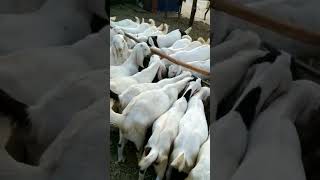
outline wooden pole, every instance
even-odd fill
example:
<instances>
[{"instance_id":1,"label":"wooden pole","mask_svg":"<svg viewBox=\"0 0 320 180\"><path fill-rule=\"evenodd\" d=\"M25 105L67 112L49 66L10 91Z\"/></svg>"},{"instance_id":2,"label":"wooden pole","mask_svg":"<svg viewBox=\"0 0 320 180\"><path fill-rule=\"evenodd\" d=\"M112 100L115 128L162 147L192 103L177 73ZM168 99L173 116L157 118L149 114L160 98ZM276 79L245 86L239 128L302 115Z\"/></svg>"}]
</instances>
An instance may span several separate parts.
<instances>
[{"instance_id":1,"label":"wooden pole","mask_svg":"<svg viewBox=\"0 0 320 180\"><path fill-rule=\"evenodd\" d=\"M193 0L193 2L190 18L189 22L189 26L190 28L193 24L195 17L197 6L197 0Z\"/></svg>"},{"instance_id":2,"label":"wooden pole","mask_svg":"<svg viewBox=\"0 0 320 180\"><path fill-rule=\"evenodd\" d=\"M314 32L308 31L298 26L270 18L244 6L236 3L231 2L227 0L214 0L214 3L211 3L211 7L217 10L222 11L228 14L242 19L250 22L257 25L270 30L299 41L317 46L320 46L320 32Z\"/></svg>"},{"instance_id":3,"label":"wooden pole","mask_svg":"<svg viewBox=\"0 0 320 180\"><path fill-rule=\"evenodd\" d=\"M163 58L164 58L175 64L182 66L193 71L197 72L206 76L210 76L210 72L207 71L197 67L191 65L175 59L168 55L164 53L159 49L154 47L150 47L151 52L158 55ZM142 41L140 41L136 38L126 33L124 33L126 36L134 40L135 42L139 43Z\"/></svg>"}]
</instances>

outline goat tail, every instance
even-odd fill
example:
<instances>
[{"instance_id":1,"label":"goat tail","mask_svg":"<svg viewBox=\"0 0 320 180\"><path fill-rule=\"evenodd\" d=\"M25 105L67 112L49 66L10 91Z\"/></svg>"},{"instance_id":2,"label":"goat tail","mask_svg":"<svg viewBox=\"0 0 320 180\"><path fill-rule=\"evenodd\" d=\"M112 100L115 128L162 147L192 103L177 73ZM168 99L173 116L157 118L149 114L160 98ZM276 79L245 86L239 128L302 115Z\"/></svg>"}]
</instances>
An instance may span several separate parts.
<instances>
[{"instance_id":1,"label":"goat tail","mask_svg":"<svg viewBox=\"0 0 320 180\"><path fill-rule=\"evenodd\" d=\"M151 26L155 26L155 20L150 18L149 21L149 22Z\"/></svg>"},{"instance_id":2,"label":"goat tail","mask_svg":"<svg viewBox=\"0 0 320 180\"><path fill-rule=\"evenodd\" d=\"M206 42L202 37L200 37L196 40L202 43L203 44L207 43Z\"/></svg>"},{"instance_id":3,"label":"goat tail","mask_svg":"<svg viewBox=\"0 0 320 180\"><path fill-rule=\"evenodd\" d=\"M179 170L179 172L181 172L185 166L186 162L185 156L183 152L181 153L180 153L176 159L171 163L171 166Z\"/></svg>"},{"instance_id":4,"label":"goat tail","mask_svg":"<svg viewBox=\"0 0 320 180\"><path fill-rule=\"evenodd\" d=\"M157 159L158 155L158 151L154 148L152 148L148 155L144 157L140 160L139 165L140 169L144 169L142 170L146 169Z\"/></svg>"},{"instance_id":5,"label":"goat tail","mask_svg":"<svg viewBox=\"0 0 320 180\"><path fill-rule=\"evenodd\" d=\"M191 32L192 28L193 27L189 27L189 28L185 30L185 33L188 34Z\"/></svg>"},{"instance_id":6,"label":"goat tail","mask_svg":"<svg viewBox=\"0 0 320 180\"><path fill-rule=\"evenodd\" d=\"M139 24L140 24L140 20L136 15L135 17L136 23Z\"/></svg>"},{"instance_id":7,"label":"goat tail","mask_svg":"<svg viewBox=\"0 0 320 180\"><path fill-rule=\"evenodd\" d=\"M115 127L120 128L121 128L124 120L124 116L121 114L114 112L114 111L111 107L110 110L110 124Z\"/></svg>"},{"instance_id":8,"label":"goat tail","mask_svg":"<svg viewBox=\"0 0 320 180\"><path fill-rule=\"evenodd\" d=\"M169 30L169 25L165 23L163 28L162 31L164 34L167 34Z\"/></svg>"}]
</instances>

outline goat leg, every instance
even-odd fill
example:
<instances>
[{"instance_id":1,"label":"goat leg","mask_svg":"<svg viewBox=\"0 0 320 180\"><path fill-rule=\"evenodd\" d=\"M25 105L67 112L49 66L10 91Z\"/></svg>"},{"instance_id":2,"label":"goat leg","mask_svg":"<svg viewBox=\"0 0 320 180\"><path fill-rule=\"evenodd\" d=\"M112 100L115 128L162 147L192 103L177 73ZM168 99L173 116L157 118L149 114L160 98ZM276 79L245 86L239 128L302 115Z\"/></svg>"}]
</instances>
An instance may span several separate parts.
<instances>
[{"instance_id":1,"label":"goat leg","mask_svg":"<svg viewBox=\"0 0 320 180\"><path fill-rule=\"evenodd\" d=\"M124 148L126 143L127 143L128 140L122 135L121 131L119 131L119 136L118 151L118 162L125 162L125 157L123 153Z\"/></svg>"}]
</instances>

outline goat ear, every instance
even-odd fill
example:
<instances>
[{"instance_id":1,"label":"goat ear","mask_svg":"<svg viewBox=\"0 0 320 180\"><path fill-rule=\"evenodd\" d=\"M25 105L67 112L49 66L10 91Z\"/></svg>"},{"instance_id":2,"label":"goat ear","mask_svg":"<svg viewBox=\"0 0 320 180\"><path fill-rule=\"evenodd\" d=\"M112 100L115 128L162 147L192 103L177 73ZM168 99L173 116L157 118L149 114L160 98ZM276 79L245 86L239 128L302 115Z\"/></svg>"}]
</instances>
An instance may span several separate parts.
<instances>
[{"instance_id":1,"label":"goat ear","mask_svg":"<svg viewBox=\"0 0 320 180\"><path fill-rule=\"evenodd\" d=\"M255 117L256 111L256 107L259 101L261 94L261 87L257 87L253 89L243 98L239 104L235 109L241 116L247 128L248 129L249 129L253 122Z\"/></svg>"},{"instance_id":2,"label":"goat ear","mask_svg":"<svg viewBox=\"0 0 320 180\"><path fill-rule=\"evenodd\" d=\"M95 14L101 17L102 18L109 19L107 12L107 9L105 8L109 8L106 5L106 4L105 0L87 0L88 6L90 12Z\"/></svg>"},{"instance_id":3,"label":"goat ear","mask_svg":"<svg viewBox=\"0 0 320 180\"><path fill-rule=\"evenodd\" d=\"M153 47L154 45L153 39L150 37L148 40L149 45Z\"/></svg>"}]
</instances>

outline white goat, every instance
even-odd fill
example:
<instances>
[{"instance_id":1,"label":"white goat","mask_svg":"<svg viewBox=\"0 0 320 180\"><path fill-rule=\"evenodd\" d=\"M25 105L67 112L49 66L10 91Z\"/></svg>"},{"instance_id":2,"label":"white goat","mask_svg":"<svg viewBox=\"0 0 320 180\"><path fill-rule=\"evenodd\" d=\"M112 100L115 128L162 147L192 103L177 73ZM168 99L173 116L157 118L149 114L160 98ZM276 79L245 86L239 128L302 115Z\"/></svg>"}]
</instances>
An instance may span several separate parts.
<instances>
[{"instance_id":1,"label":"white goat","mask_svg":"<svg viewBox=\"0 0 320 180\"><path fill-rule=\"evenodd\" d=\"M139 163L140 171L139 176L139 180L144 180L144 174L146 170L152 163L154 167L157 174L157 180L161 180L164 176L168 161L171 146L178 133L179 126L179 122L185 113L188 104L185 98L186 97L182 97L176 101L169 110L162 115L154 122L152 130L153 132L145 148L142 158Z\"/></svg>"},{"instance_id":2,"label":"white goat","mask_svg":"<svg viewBox=\"0 0 320 180\"><path fill-rule=\"evenodd\" d=\"M229 113L222 117L211 125L210 131L214 133L212 137L213 140L212 145L214 153L212 155L212 161L211 165L215 173L211 174L211 178L222 180L229 180L236 171L245 153L248 141L247 139L248 131L244 122L239 112L231 111Z\"/></svg>"},{"instance_id":3,"label":"white goat","mask_svg":"<svg viewBox=\"0 0 320 180\"><path fill-rule=\"evenodd\" d=\"M298 133L296 127L293 123L295 120L300 118L300 113L304 112L305 106L296 106L296 104L290 104L287 100L288 96L281 96L259 114L256 119L250 127L250 132L248 138L248 143L245 155L240 165L234 175L229 179L236 180L253 180L258 179L260 180L277 179L305 180L306 177L301 155L301 147Z\"/></svg>"},{"instance_id":4,"label":"white goat","mask_svg":"<svg viewBox=\"0 0 320 180\"><path fill-rule=\"evenodd\" d=\"M178 75L183 71L187 71L190 69L185 68L175 64L173 64L169 66L168 73L168 77L170 77L170 78ZM210 72L210 59L203 61L197 61L186 63L192 65L196 67L198 67L209 72ZM207 79L209 78L198 73L194 72L193 74L202 79Z\"/></svg>"},{"instance_id":5,"label":"white goat","mask_svg":"<svg viewBox=\"0 0 320 180\"><path fill-rule=\"evenodd\" d=\"M184 50L184 48L188 47L192 42L193 41L187 38L183 38L181 39L176 41L171 47L167 48L161 48L162 51L168 55L173 54L179 51Z\"/></svg>"},{"instance_id":6,"label":"white goat","mask_svg":"<svg viewBox=\"0 0 320 180\"><path fill-rule=\"evenodd\" d=\"M120 103L122 109L124 109L134 97L145 91L157 89L159 89L165 86L166 85L175 83L187 77L191 77L191 73L189 72L185 72L184 70L184 72L177 76L169 79L163 79L160 81L156 83L146 83L136 84L131 86L122 93L119 95L119 99Z\"/></svg>"},{"instance_id":7,"label":"white goat","mask_svg":"<svg viewBox=\"0 0 320 180\"><path fill-rule=\"evenodd\" d=\"M110 21L110 25L114 27L120 27L118 28L122 27L135 28L139 26L140 22L139 18L137 17L135 17L136 21L137 22L135 22L130 19L126 19L115 22L114 21Z\"/></svg>"},{"instance_id":8,"label":"white goat","mask_svg":"<svg viewBox=\"0 0 320 180\"><path fill-rule=\"evenodd\" d=\"M225 41L216 46L215 46L211 48L211 52L214 56L214 62L218 63L229 58L237 52L244 50L257 49L259 48L261 44L261 40L257 34L253 32L249 31L245 31L238 29L233 31L232 31L229 36L225 39Z\"/></svg>"},{"instance_id":9,"label":"white goat","mask_svg":"<svg viewBox=\"0 0 320 180\"><path fill-rule=\"evenodd\" d=\"M241 51L237 53L227 60L220 63L215 64L212 69L212 72L216 73L214 77L211 81L215 82L214 91L215 96L218 103L224 98L230 94L238 85L247 72L249 67L254 63L258 61L257 59L266 55L267 53L263 51L259 50L252 50L246 51L248 50L244 51ZM224 79L229 76L228 81Z\"/></svg>"},{"instance_id":10,"label":"white goat","mask_svg":"<svg viewBox=\"0 0 320 180\"><path fill-rule=\"evenodd\" d=\"M110 65L121 65L129 56L129 51L127 43L124 38L123 35L115 35L113 38L112 43L110 49Z\"/></svg>"},{"instance_id":11,"label":"white goat","mask_svg":"<svg viewBox=\"0 0 320 180\"><path fill-rule=\"evenodd\" d=\"M66 46L27 50L0 57L0 79L1 89L5 91L16 99L17 99L29 105L33 104L48 91L53 88L62 80L72 75L81 74L89 71L106 67L107 52L109 39L108 41L107 39L109 31L108 25L99 32L91 35L71 46Z\"/></svg>"},{"instance_id":12,"label":"white goat","mask_svg":"<svg viewBox=\"0 0 320 180\"><path fill-rule=\"evenodd\" d=\"M125 41L126 40L128 47L130 50L134 48L137 43L137 42L132 39L127 37L128 36L124 36Z\"/></svg>"},{"instance_id":13,"label":"white goat","mask_svg":"<svg viewBox=\"0 0 320 180\"><path fill-rule=\"evenodd\" d=\"M141 23L138 27L123 27L117 26L119 27L125 32L127 33L136 34L144 32L144 31L153 26L155 26L155 23L153 19L149 19L150 24L148 23L143 23L145 22Z\"/></svg>"},{"instance_id":14,"label":"white goat","mask_svg":"<svg viewBox=\"0 0 320 180\"><path fill-rule=\"evenodd\" d=\"M138 72L138 66L144 67L143 64L144 58L151 53L150 49L147 45L146 43L142 42L143 43L138 43L134 48L129 57L124 63L119 66L110 66L110 79L122 77L126 76L130 76Z\"/></svg>"},{"instance_id":15,"label":"white goat","mask_svg":"<svg viewBox=\"0 0 320 180\"><path fill-rule=\"evenodd\" d=\"M39 100L36 104L28 107L22 111L26 115L26 119L31 125L30 130L23 133L19 132L12 137L20 138L18 137L23 137L27 146L25 148L15 149L14 153L21 153L25 154L28 158L29 163L36 164L38 163L40 156L58 135L68 123L72 116L77 112L85 108L94 101L104 96L105 92L105 78L108 72L104 70L99 70L91 71L82 75L70 77L61 82L53 89L48 92L43 96ZM24 150L25 150L29 153L25 153ZM3 102L9 102L3 100ZM9 107L11 105L5 105Z\"/></svg>"},{"instance_id":16,"label":"white goat","mask_svg":"<svg viewBox=\"0 0 320 180\"><path fill-rule=\"evenodd\" d=\"M159 56L155 55L154 55L149 59L151 59L148 67L140 72L137 73L131 76L124 77L114 78L110 80L110 91L118 95L125 91L126 89L135 84L144 83L149 83L153 81L156 75L159 70L165 69L165 67L162 67L161 69L162 64Z\"/></svg>"},{"instance_id":17,"label":"white goat","mask_svg":"<svg viewBox=\"0 0 320 180\"><path fill-rule=\"evenodd\" d=\"M201 145L205 142L208 137L208 127L207 122L204 111L204 106L202 100L206 99L210 94L210 88L206 87L202 87L200 91L193 96L191 98L188 103L188 108L186 113L180 121L179 126L179 132L177 137L174 142L174 148L170 158L170 167L168 173L169 180L171 176L171 170L176 169L180 172L189 173L196 163L196 159L200 149Z\"/></svg>"},{"instance_id":18,"label":"white goat","mask_svg":"<svg viewBox=\"0 0 320 180\"><path fill-rule=\"evenodd\" d=\"M139 39L139 38L143 38L146 39L151 36L163 35L168 33L168 28L170 27L166 24L164 24L162 30L159 30L159 26L158 28L154 26L152 26L144 31L144 32L136 34L134 34L128 33L131 35Z\"/></svg>"},{"instance_id":19,"label":"white goat","mask_svg":"<svg viewBox=\"0 0 320 180\"><path fill-rule=\"evenodd\" d=\"M188 62L199 61L204 61L210 58L210 46L208 45L202 45L202 46L195 48L189 51L179 51L175 53L170 55L172 57L178 60L182 61L186 63ZM165 59L165 62L167 66L168 66L173 63Z\"/></svg>"},{"instance_id":20,"label":"white goat","mask_svg":"<svg viewBox=\"0 0 320 180\"><path fill-rule=\"evenodd\" d=\"M155 36L149 37L147 43L151 46L155 46L159 48L168 47L172 46L177 40L181 39L183 35L189 34L192 28L190 27L184 32L180 31L182 30L177 29L168 33L169 34Z\"/></svg>"},{"instance_id":21,"label":"white goat","mask_svg":"<svg viewBox=\"0 0 320 180\"><path fill-rule=\"evenodd\" d=\"M119 34L124 35L124 32L118 27L113 27L115 28L111 28L110 31L110 43L111 45L114 36Z\"/></svg>"},{"instance_id":22,"label":"white goat","mask_svg":"<svg viewBox=\"0 0 320 180\"><path fill-rule=\"evenodd\" d=\"M238 105L240 105L243 99L250 94L253 90L258 88L261 91L259 101L255 104L251 102L251 106L256 107L252 113L245 115L247 116L242 118L246 121L256 117L267 105L282 94L288 91L292 80L292 75L290 70L291 58L290 54L284 53L278 57L275 62L270 65L264 69L259 69L259 71L256 71L249 83L237 101L232 109L236 109ZM247 107L242 107L245 108Z\"/></svg>"},{"instance_id":23,"label":"white goat","mask_svg":"<svg viewBox=\"0 0 320 180\"><path fill-rule=\"evenodd\" d=\"M206 142L201 146L198 156L196 166L190 171L189 176L184 180L210 180L210 136L209 136Z\"/></svg>"},{"instance_id":24,"label":"white goat","mask_svg":"<svg viewBox=\"0 0 320 180\"><path fill-rule=\"evenodd\" d=\"M141 152L147 128L151 126L154 121L161 115L168 110L177 99L179 92L183 90L187 84L192 78L188 77L173 84L169 84L160 89L152 90L144 92L133 98L121 114L115 113L111 108L110 113L110 121L112 125L119 128L120 136L118 148L118 161L124 161L123 150L126 143L127 139L133 142L139 152Z\"/></svg>"},{"instance_id":25,"label":"white goat","mask_svg":"<svg viewBox=\"0 0 320 180\"><path fill-rule=\"evenodd\" d=\"M20 180L25 179L40 180L59 179L64 180L69 179L86 180L91 178L100 179L105 179L105 160L100 156L105 153L105 139L107 135L105 128L105 118L107 114L105 110L105 98L101 98L103 99L91 105L85 110L78 113L72 119L51 145L45 151L38 166L33 166L15 161L6 151L4 147L0 146L0 154L2 162L0 166L0 179L13 180Z\"/></svg>"}]
</instances>

